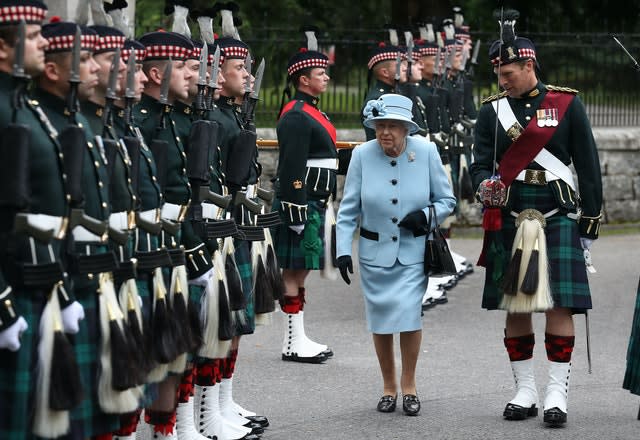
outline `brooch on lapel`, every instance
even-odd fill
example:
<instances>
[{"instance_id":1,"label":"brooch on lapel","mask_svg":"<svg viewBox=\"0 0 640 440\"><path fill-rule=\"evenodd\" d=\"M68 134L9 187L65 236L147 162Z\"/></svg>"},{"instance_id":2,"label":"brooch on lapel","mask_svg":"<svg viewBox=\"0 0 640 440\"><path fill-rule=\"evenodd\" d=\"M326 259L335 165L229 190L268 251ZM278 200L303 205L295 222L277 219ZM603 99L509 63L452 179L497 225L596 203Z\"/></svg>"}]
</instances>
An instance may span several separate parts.
<instances>
[{"instance_id":1,"label":"brooch on lapel","mask_svg":"<svg viewBox=\"0 0 640 440\"><path fill-rule=\"evenodd\" d=\"M414 151L410 151L409 153L408 151L408 160L409 162L413 162L415 159L415 153Z\"/></svg>"}]
</instances>

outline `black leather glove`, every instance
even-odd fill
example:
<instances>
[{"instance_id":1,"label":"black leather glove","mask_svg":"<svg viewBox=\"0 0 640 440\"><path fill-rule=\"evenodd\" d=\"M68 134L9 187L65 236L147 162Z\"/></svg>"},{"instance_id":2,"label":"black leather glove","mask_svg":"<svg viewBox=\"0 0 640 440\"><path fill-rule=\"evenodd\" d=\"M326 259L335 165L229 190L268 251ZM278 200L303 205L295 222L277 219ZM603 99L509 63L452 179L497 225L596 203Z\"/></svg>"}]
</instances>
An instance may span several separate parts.
<instances>
[{"instance_id":1,"label":"black leather glove","mask_svg":"<svg viewBox=\"0 0 640 440\"><path fill-rule=\"evenodd\" d=\"M411 231L416 236L425 235L428 231L427 219L425 214L423 210L418 210L408 214L400 221L398 225L407 229Z\"/></svg>"},{"instance_id":2,"label":"black leather glove","mask_svg":"<svg viewBox=\"0 0 640 440\"><path fill-rule=\"evenodd\" d=\"M353 274L353 270L352 259L350 255L344 255L337 258L337 262L336 263L342 277L346 284L350 285L351 282L347 272Z\"/></svg>"}]
</instances>

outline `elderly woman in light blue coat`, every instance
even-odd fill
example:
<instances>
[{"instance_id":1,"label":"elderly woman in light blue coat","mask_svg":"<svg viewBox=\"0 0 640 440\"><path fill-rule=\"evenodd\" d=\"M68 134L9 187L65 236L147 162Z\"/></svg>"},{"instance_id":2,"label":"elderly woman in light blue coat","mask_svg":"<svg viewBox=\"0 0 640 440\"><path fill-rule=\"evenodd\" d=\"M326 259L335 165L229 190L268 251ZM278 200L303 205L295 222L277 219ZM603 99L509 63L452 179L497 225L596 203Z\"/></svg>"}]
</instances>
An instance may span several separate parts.
<instances>
[{"instance_id":1,"label":"elderly woman in light blue coat","mask_svg":"<svg viewBox=\"0 0 640 440\"><path fill-rule=\"evenodd\" d=\"M403 409L406 415L416 415L420 409L420 403L416 393L415 370L421 342L421 300L427 285L427 278L424 273L425 234L452 212L456 202L435 144L421 137L409 136L419 129L411 119L412 101L402 95L387 94L369 102L365 108L365 126L375 129L376 139L367 142L354 149L348 171L337 220L337 263L345 282L350 283L348 272L353 273L351 253L354 236L359 229L358 248L359 267L368 327L371 332L384 383L383 394L376 408L382 412L393 412L396 406L397 390L393 343L393 333L399 333L402 364L400 387L403 397ZM433 204L437 218L428 224L429 208Z\"/></svg>"}]
</instances>

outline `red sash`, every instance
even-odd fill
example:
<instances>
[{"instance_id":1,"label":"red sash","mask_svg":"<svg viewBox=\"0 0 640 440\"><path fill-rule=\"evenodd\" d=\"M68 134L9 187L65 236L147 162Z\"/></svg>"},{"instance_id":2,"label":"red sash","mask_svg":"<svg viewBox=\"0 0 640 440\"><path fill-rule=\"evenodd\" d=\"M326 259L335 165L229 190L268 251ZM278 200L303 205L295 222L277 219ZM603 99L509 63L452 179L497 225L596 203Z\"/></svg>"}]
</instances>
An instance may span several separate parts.
<instances>
[{"instance_id":1,"label":"red sash","mask_svg":"<svg viewBox=\"0 0 640 440\"><path fill-rule=\"evenodd\" d=\"M558 125L553 127L539 127L537 123L537 113L532 119L516 141L511 144L504 154L499 164L498 170L501 179L507 187L510 185L518 174L527 167L550 139L558 128L574 95L567 93L563 93L552 91L548 91L540 105L539 109L552 109L556 108L558 111Z\"/></svg>"},{"instance_id":2,"label":"red sash","mask_svg":"<svg viewBox=\"0 0 640 440\"><path fill-rule=\"evenodd\" d=\"M305 102L303 102L302 110L323 126L330 136L335 146L336 143L337 135L336 130L332 123L328 120L326 116L315 107ZM294 107L298 100L292 100L285 105L280 115L280 119L289 111Z\"/></svg>"}]
</instances>

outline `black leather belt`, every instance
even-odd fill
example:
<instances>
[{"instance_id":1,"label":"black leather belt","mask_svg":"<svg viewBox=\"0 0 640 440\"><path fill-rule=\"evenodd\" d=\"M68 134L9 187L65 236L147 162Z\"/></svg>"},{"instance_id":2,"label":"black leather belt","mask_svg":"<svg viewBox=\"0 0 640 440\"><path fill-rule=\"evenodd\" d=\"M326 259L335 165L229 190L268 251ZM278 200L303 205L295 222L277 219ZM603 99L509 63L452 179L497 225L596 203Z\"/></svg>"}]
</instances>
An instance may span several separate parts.
<instances>
[{"instance_id":1,"label":"black leather belt","mask_svg":"<svg viewBox=\"0 0 640 440\"><path fill-rule=\"evenodd\" d=\"M20 286L36 288L37 287L46 287L50 288L56 283L62 280L64 271L60 262L51 262L53 263L39 264L30 264L16 263L15 268L17 269L14 273L15 277L9 277L9 278L15 286Z\"/></svg>"},{"instance_id":2,"label":"black leather belt","mask_svg":"<svg viewBox=\"0 0 640 440\"><path fill-rule=\"evenodd\" d=\"M135 254L135 259L136 257L138 263L137 266L138 271L149 272L158 267L171 266L172 262L170 257L166 249L159 250L147 252L140 252Z\"/></svg>"},{"instance_id":3,"label":"black leather belt","mask_svg":"<svg viewBox=\"0 0 640 440\"><path fill-rule=\"evenodd\" d=\"M90 255L80 255L78 256L74 255L70 257L70 272L76 274L93 274L111 272L118 267L118 264L115 255L112 251L108 251L108 252Z\"/></svg>"},{"instance_id":4,"label":"black leather belt","mask_svg":"<svg viewBox=\"0 0 640 440\"><path fill-rule=\"evenodd\" d=\"M282 223L279 212L274 211L269 213L257 215L256 222L256 226L264 228L269 228L277 226Z\"/></svg>"},{"instance_id":5,"label":"black leather belt","mask_svg":"<svg viewBox=\"0 0 640 440\"><path fill-rule=\"evenodd\" d=\"M204 223L204 227L206 232L206 237L209 239L223 238L227 237L232 236L238 232L238 230L235 221L229 218L228 220L210 221Z\"/></svg>"},{"instance_id":6,"label":"black leather belt","mask_svg":"<svg viewBox=\"0 0 640 440\"><path fill-rule=\"evenodd\" d=\"M185 253L183 249L171 249L173 250L168 250L168 252L171 262L171 267L175 267L183 265L186 265L186 262Z\"/></svg>"},{"instance_id":7,"label":"black leather belt","mask_svg":"<svg viewBox=\"0 0 640 440\"><path fill-rule=\"evenodd\" d=\"M113 271L114 279L114 283L117 288L126 281L130 279L134 279L137 278L136 263L131 260L123 262L119 262L118 268Z\"/></svg>"},{"instance_id":8,"label":"black leather belt","mask_svg":"<svg viewBox=\"0 0 640 440\"><path fill-rule=\"evenodd\" d=\"M360 236L367 239L374 241L379 241L379 234L376 232L370 231L362 227L360 227Z\"/></svg>"},{"instance_id":9,"label":"black leather belt","mask_svg":"<svg viewBox=\"0 0 640 440\"><path fill-rule=\"evenodd\" d=\"M238 225L238 229L244 236L243 240L250 241L265 241L264 229L261 227L250 226L246 226Z\"/></svg>"}]
</instances>

